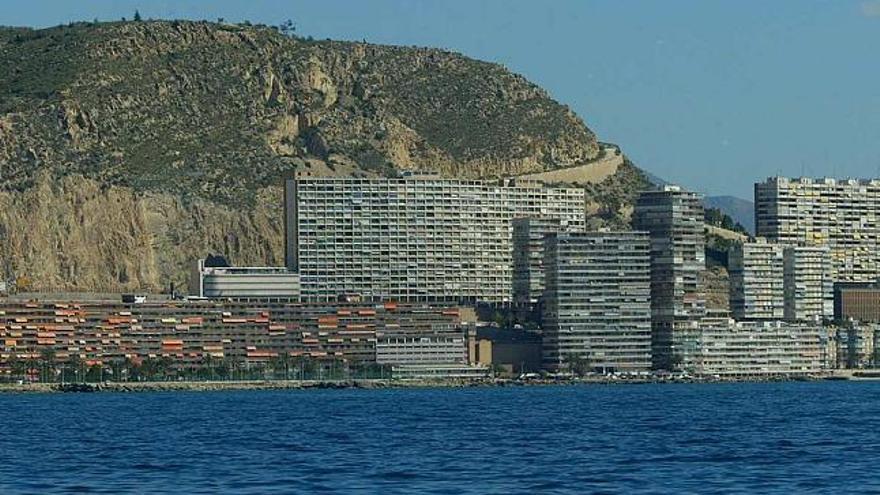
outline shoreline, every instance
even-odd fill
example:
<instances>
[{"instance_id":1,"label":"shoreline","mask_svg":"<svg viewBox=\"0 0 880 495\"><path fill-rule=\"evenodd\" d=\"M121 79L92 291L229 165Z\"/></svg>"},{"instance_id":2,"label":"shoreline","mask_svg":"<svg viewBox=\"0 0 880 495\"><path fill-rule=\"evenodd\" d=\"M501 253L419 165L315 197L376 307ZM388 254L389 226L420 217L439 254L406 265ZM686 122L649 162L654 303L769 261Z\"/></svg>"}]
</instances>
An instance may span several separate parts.
<instances>
[{"instance_id":1,"label":"shoreline","mask_svg":"<svg viewBox=\"0 0 880 495\"><path fill-rule=\"evenodd\" d=\"M470 380L402 380L374 379L327 381L307 380L195 381L118 382L86 383L0 383L0 394L91 393L105 392L128 393L163 392L194 392L282 390L355 389L461 388L601 385L678 384L758 383L811 381L876 381L880 378L839 375L828 375L811 377L762 377L710 379L693 378L687 379L612 379L605 377L597 377L567 380L542 380L492 379Z\"/></svg>"}]
</instances>

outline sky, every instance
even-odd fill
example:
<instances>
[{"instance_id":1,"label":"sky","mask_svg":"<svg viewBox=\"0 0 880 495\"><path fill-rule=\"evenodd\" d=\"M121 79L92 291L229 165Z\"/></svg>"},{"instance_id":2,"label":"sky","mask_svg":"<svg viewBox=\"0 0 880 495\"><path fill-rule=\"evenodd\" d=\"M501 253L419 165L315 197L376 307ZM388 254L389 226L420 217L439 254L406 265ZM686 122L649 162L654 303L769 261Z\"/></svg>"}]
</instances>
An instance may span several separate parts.
<instances>
[{"instance_id":1,"label":"sky","mask_svg":"<svg viewBox=\"0 0 880 495\"><path fill-rule=\"evenodd\" d=\"M545 88L554 98L572 108L603 141L617 142L638 166L661 178L710 195L732 195L751 200L753 183L773 175L799 176L880 177L880 0L664 0L561 0L542 2L519 0L400 0L230 1L28 0L0 5L0 25L43 27L79 20L131 18L136 8L144 18L178 18L257 22L275 25L291 18L301 36L447 48L478 59L500 63Z\"/></svg>"}]
</instances>

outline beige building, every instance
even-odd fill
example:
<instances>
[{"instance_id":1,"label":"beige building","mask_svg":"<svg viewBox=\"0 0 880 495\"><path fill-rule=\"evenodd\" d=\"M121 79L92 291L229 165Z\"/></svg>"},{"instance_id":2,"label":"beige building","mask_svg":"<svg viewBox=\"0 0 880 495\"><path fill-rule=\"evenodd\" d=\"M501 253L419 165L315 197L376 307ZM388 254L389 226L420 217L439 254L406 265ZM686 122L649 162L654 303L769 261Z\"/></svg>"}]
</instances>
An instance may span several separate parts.
<instances>
[{"instance_id":1,"label":"beige building","mask_svg":"<svg viewBox=\"0 0 880 495\"><path fill-rule=\"evenodd\" d=\"M855 180L771 177L764 182L755 184L756 235L787 245L828 245L835 281L875 281L880 273L880 184L880 180Z\"/></svg>"}]
</instances>

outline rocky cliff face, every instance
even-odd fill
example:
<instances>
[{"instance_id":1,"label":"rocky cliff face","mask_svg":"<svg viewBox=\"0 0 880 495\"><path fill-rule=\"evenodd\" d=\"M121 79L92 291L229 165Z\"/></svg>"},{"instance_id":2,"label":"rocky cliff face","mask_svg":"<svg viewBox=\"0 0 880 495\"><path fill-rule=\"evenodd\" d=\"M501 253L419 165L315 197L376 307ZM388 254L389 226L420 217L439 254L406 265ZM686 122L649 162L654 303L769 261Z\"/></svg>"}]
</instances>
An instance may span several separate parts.
<instances>
[{"instance_id":1,"label":"rocky cliff face","mask_svg":"<svg viewBox=\"0 0 880 495\"><path fill-rule=\"evenodd\" d=\"M234 264L282 264L283 255L280 181L285 173L295 170L314 175L387 175L401 169L436 171L448 177L497 177L579 165L595 159L599 151L595 137L580 119L536 86L501 67L440 50L289 38L271 28L174 21L84 24L40 30L0 28L0 90L0 260L3 278L27 277L32 289L104 291L157 290L172 284L185 284L188 262L209 252L225 254ZM593 184L597 199L609 192ZM609 184L619 189L622 177L612 177Z\"/></svg>"}]
</instances>

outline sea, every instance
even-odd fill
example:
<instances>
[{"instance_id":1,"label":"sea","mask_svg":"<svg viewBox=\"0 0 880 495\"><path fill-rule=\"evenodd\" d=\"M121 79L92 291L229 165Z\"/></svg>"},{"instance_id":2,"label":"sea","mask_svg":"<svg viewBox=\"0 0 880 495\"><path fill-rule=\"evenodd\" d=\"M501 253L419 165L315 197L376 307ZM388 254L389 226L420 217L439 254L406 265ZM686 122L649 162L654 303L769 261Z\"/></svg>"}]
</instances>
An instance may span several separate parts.
<instances>
[{"instance_id":1,"label":"sea","mask_svg":"<svg viewBox=\"0 0 880 495\"><path fill-rule=\"evenodd\" d=\"M72 394L0 394L0 493L450 493L860 493L880 491L880 382L791 382L785 383L666 384L448 388Z\"/></svg>"}]
</instances>

